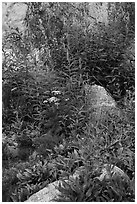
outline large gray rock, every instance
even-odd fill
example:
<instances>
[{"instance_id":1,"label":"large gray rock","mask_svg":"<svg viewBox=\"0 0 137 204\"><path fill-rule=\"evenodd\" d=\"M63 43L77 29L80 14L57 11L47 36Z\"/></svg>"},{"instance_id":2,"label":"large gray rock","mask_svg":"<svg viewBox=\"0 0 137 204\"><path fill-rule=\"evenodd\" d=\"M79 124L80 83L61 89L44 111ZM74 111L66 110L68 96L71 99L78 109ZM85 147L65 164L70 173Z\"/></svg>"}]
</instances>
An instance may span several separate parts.
<instances>
[{"instance_id":1,"label":"large gray rock","mask_svg":"<svg viewBox=\"0 0 137 204\"><path fill-rule=\"evenodd\" d=\"M86 97L87 107L89 114L90 118L90 122L94 125L96 124L96 125L101 123L107 126L108 120L111 116L113 118L116 116L120 116L120 110L119 110L115 101L108 93L104 88L98 85L92 85L94 86L86 85L85 84L85 89Z\"/></svg>"},{"instance_id":2,"label":"large gray rock","mask_svg":"<svg viewBox=\"0 0 137 204\"><path fill-rule=\"evenodd\" d=\"M58 184L62 185L62 181L61 180L57 181L56 181L52 183L48 184L49 185L36 193L29 197L29 199L24 202L55 202L54 199L58 198L58 197L60 193L57 188L60 185ZM82 167L79 167L79 169L75 171L75 173L74 174L69 176L69 181L67 178L63 178L65 179L65 182L70 183L80 176L84 170L86 168Z\"/></svg>"},{"instance_id":3,"label":"large gray rock","mask_svg":"<svg viewBox=\"0 0 137 204\"><path fill-rule=\"evenodd\" d=\"M36 193L29 197L30 198L26 201L24 202L53 202L53 198L54 199L58 196L60 192L58 191L56 187L58 186L60 181L56 181L50 184L46 187Z\"/></svg>"}]
</instances>

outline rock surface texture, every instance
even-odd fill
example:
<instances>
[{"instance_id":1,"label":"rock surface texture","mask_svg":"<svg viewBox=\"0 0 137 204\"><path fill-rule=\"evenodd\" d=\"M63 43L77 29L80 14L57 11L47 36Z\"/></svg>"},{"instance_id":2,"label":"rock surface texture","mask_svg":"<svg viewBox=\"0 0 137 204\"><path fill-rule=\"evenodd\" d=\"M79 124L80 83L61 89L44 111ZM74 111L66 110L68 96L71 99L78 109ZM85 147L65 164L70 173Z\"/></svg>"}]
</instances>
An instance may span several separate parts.
<instances>
[{"instance_id":1,"label":"rock surface texture","mask_svg":"<svg viewBox=\"0 0 137 204\"><path fill-rule=\"evenodd\" d=\"M59 192L56 188L59 184L60 181L56 181L50 184L46 187L36 193L31 196L30 197L27 201L24 202L53 202L52 200L56 198L59 194Z\"/></svg>"},{"instance_id":2,"label":"rock surface texture","mask_svg":"<svg viewBox=\"0 0 137 204\"><path fill-rule=\"evenodd\" d=\"M115 101L108 93L104 88L98 85L89 86L91 85L85 85L85 90L87 106L89 112L90 120L90 121L93 125L103 123L101 124L107 125L109 117L120 116L120 111L117 107L117 105Z\"/></svg>"}]
</instances>

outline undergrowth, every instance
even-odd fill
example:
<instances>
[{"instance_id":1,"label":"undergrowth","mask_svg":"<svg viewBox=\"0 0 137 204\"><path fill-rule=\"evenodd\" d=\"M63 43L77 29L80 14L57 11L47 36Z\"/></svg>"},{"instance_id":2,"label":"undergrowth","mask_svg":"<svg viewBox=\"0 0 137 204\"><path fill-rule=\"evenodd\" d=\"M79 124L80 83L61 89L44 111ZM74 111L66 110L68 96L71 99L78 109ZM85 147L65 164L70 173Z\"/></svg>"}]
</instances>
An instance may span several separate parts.
<instances>
[{"instance_id":1,"label":"undergrowth","mask_svg":"<svg viewBox=\"0 0 137 204\"><path fill-rule=\"evenodd\" d=\"M47 184L60 179L62 180L69 179L69 176L73 174L79 167L84 167L84 171L83 176L74 180L70 185L64 182L62 188L60 185L59 189L63 196L57 201L82 202L86 202L90 201L98 202L115 201L119 202L124 201L134 201L134 189L132 189L132 181L134 181L135 164L134 158L135 154L134 137L134 125L132 120L131 124L127 123L127 118L124 120L120 121L120 125L114 121L111 121L111 125L113 126L113 130L107 128L102 125L102 127L85 127L82 134L77 134L75 139L73 133L71 138L62 141L61 145L55 144L53 150L49 148L49 152L45 156L45 146L38 152L34 151L32 155L30 156L28 161L14 164L13 168L6 169L3 172L3 193L8 201L23 201L42 188L47 186ZM100 181L96 179L101 173L101 169L104 164L112 164L117 166L123 170L129 177L131 181L131 185L126 186L120 181ZM43 141L42 139L41 145L43 145Z\"/></svg>"},{"instance_id":2,"label":"undergrowth","mask_svg":"<svg viewBox=\"0 0 137 204\"><path fill-rule=\"evenodd\" d=\"M73 3L57 2L53 3L31 2L26 2L27 9L24 21L25 27L24 32L14 28L4 33L3 37L2 88L2 158L3 165L2 174L2 198L3 202L22 202L28 199L30 196L54 181L62 180L63 184L57 189L61 192L61 196L57 201L82 202L120 202L127 201L131 202L135 200L134 182L135 174L135 84L134 27L134 17L135 11L133 2L126 2L108 3L108 24L100 23L97 19L93 19L89 14L89 9L91 5L87 3ZM117 108L120 109L121 115L108 116L107 124L93 125L90 119L91 114L87 106L85 86L87 85L91 86L95 84L104 87L116 101ZM127 183L120 179L98 180L102 169L105 164L113 165L118 167L128 176L130 181ZM83 172L78 179L70 179L76 171L83 168ZM100 8L100 3L96 5ZM70 183L66 182L66 179L70 181Z\"/></svg>"}]
</instances>

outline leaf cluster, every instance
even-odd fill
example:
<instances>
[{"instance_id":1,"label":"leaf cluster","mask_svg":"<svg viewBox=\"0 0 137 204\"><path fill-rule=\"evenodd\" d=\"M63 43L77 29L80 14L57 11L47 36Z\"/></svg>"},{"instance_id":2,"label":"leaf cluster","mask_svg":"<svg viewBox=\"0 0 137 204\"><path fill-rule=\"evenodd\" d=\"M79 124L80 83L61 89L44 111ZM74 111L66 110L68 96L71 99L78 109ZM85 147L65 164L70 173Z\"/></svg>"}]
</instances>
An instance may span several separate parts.
<instances>
[{"instance_id":1,"label":"leaf cluster","mask_svg":"<svg viewBox=\"0 0 137 204\"><path fill-rule=\"evenodd\" d=\"M100 170L103 164L107 163L116 165L126 172L131 179L133 179L134 167L135 139L134 92L135 88L134 57L134 4L130 3L114 3L114 8L112 3L107 9L110 11L108 24L98 23L91 24L90 5L85 3L55 3L27 2L28 9L25 20L26 30L22 34L18 29L6 34L3 41L3 65L2 69L3 75L3 117L3 201L24 201L31 195L51 182L63 178L68 178L81 166L85 168L85 173L81 177L71 182L71 185L65 182L59 188L62 193L62 201L105 201L134 201L134 194L130 186L125 186L121 180L115 181L100 181L95 178L101 174ZM109 128L101 124L99 128L89 124L89 115L86 106L84 87L86 83L102 85L118 102L120 99L123 105L123 118L116 117L113 121L111 117L109 123Z\"/></svg>"}]
</instances>

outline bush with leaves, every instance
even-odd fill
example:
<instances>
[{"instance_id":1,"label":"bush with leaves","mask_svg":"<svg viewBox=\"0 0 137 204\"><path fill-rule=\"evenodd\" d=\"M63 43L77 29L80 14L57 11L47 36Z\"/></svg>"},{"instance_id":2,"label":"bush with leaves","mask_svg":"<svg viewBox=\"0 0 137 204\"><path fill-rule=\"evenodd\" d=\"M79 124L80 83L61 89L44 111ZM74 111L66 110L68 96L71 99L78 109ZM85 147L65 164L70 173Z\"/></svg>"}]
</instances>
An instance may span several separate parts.
<instances>
[{"instance_id":1,"label":"bush with leaves","mask_svg":"<svg viewBox=\"0 0 137 204\"><path fill-rule=\"evenodd\" d=\"M118 166L126 172L132 180L134 171L134 156L135 144L134 131L135 127L134 120L134 83L135 79L134 72L134 3L114 3L114 11L111 2L108 8L110 12L108 24L98 23L96 19L94 25L90 26L92 17L89 14L89 3L53 3L29 2L25 20L26 29L23 33L16 29L6 33L3 40L3 52L4 56L3 65L3 134L4 138L3 151L4 160L9 164L6 166L8 174L3 171L4 177L3 184L4 195L7 190L7 180L14 171L9 169L16 165L9 156L8 147L16 143L20 150L21 160L25 157L28 158L30 154L23 150L24 145L28 144L27 148L31 145L42 157L41 165L39 163L33 168L33 164L28 160L29 168L24 164L19 180L15 174L15 179L11 177L10 186L15 183L14 194L11 187L8 192L13 201L23 201L40 188L38 186L44 183L43 176L46 170L47 179L53 177L49 182L74 172L80 165L84 165L89 173L94 174L94 170L90 171L90 167L102 166L105 163L110 163ZM87 83L93 84L95 83L104 86L117 101L126 94L127 90L129 95L125 97L123 112L127 113L131 120L118 118L115 122L110 119L110 128L101 126L100 129L90 126L88 122L88 113L85 107L85 102L83 86ZM92 201L96 200L89 186L98 194L99 201L130 201L134 200L134 195L128 195L131 191L127 189L113 192L118 183L96 183L93 175L92 183L86 183L86 192L83 186L79 187L79 180L78 183L78 193L80 188L84 195L81 193L83 197L79 198L71 191L73 195L70 199L72 201ZM49 159L53 171L46 166L45 157ZM61 149L57 146L60 142L63 146ZM6 193L4 199L10 200ZM28 186L26 182L30 182L32 185ZM56 95L56 90L61 93ZM115 198L111 196L111 194L115 194ZM70 197L68 191L66 196ZM96 187L101 190L99 193ZM53 97L56 101L52 101Z\"/></svg>"},{"instance_id":2,"label":"bush with leaves","mask_svg":"<svg viewBox=\"0 0 137 204\"><path fill-rule=\"evenodd\" d=\"M130 185L126 186L122 179L106 181L106 180L101 181L97 179L92 171L90 172L86 172L79 180L78 178L74 181L72 181L69 185L68 183L64 181L62 183L62 187L61 184L58 188L58 189L61 193L62 194L58 196L60 197L54 201L61 202L125 202L130 201L128 202L133 202L135 201L133 192L130 188Z\"/></svg>"},{"instance_id":3,"label":"bush with leaves","mask_svg":"<svg viewBox=\"0 0 137 204\"><path fill-rule=\"evenodd\" d=\"M89 29L89 22L91 21L91 17L88 13L88 4L62 3L45 4L41 3L30 3L28 6L28 13L26 20L29 30L33 35L32 40L34 47L38 47L41 49L42 44L45 50L45 51L42 55L47 64L54 68L58 73L64 77L68 75L73 78L78 74L85 80L85 77L89 76L90 83L96 83L105 87L117 101L126 94L126 90L130 90L134 91L134 47L131 48L131 53L127 55L127 51L134 43L134 4L130 3L117 3L114 5L109 2L108 9L108 16L109 20L108 25L100 24L95 21L94 26L92 25ZM36 24L39 29L35 30L33 26L34 20L36 18ZM36 41L38 35L41 36L41 41ZM50 55L47 60L47 54L45 54L50 52ZM125 17L129 15L129 19ZM133 31L129 30L129 26ZM48 11L49 15L46 15ZM39 22L41 26L38 26Z\"/></svg>"},{"instance_id":4,"label":"bush with leaves","mask_svg":"<svg viewBox=\"0 0 137 204\"><path fill-rule=\"evenodd\" d=\"M6 106L4 117L11 121L15 116L16 108L22 120L34 122L38 126L40 121L41 125L46 123L45 115L50 114L48 115L56 114L56 108L42 103L50 97L52 88L63 88L70 86L72 86L69 91L70 99L72 91L75 96L76 92L73 90L75 86L79 88L83 86L83 81L89 80L91 84L94 83L100 84L110 91L114 98L119 99L120 96L125 95L125 91L127 88L134 89L134 65L131 69L131 63L127 64L125 60L126 52L123 52L127 45L127 35L121 35L123 31L119 31L120 19L123 19L123 29L126 29L127 23L133 24L133 18L129 19L125 22L124 16L131 13L130 5L134 9L130 3L126 9L126 5L118 4L110 16L111 20L107 26L102 24L98 25L96 22L96 33L93 32L93 26L89 30L86 22L86 16L90 17L87 12L88 4L62 3L27 3L28 8L25 20L26 26L26 30L23 34L17 31L7 34L3 42L3 49L5 52L5 60L3 63L4 87L8 85L9 89L5 88L8 91L3 98L4 100L4 106ZM47 70L54 70L56 75L54 79L44 80L44 75L46 79L51 75L51 72L47 73ZM124 7L122 14L117 15L116 21L112 20L115 13L120 10L122 6ZM7 54L6 49L12 49L11 54ZM35 55L38 55L38 61L34 62ZM132 34L132 40L134 37L133 32ZM67 95L67 90L66 88L65 95ZM49 109L48 113L44 110ZM116 26L112 26L114 22ZM34 48L34 52L30 51ZM48 126L52 125L52 121ZM41 76L38 76L40 71Z\"/></svg>"},{"instance_id":5,"label":"bush with leaves","mask_svg":"<svg viewBox=\"0 0 137 204\"><path fill-rule=\"evenodd\" d=\"M77 137L72 131L72 137L67 140L65 138L64 142L49 152L48 157L47 155L46 159L40 157L37 161L32 159L32 164L30 159L26 167L25 163L20 166L19 165L20 173L16 174L19 175L18 182L15 187L15 191L16 197L13 192L8 193L14 198L11 198L15 201L22 201L28 198L32 194L44 187L50 182L60 179L68 179L80 166L84 167L85 171L82 176L78 179L72 181L70 185L63 182L63 187L58 187L62 194L62 196L59 201L102 201L134 201L134 194L133 190L130 185L126 186L125 183L123 184L121 180L111 181L99 181L96 177L100 176L103 164L113 164L121 168L129 177L132 181L134 178L134 153L133 142L134 134L133 121L130 125L123 121L122 129L116 121L111 121L112 123L113 131L102 126L102 129L88 126L84 130L84 134L77 134ZM46 171L47 179L45 179L45 173ZM112 136L112 132L114 133Z\"/></svg>"}]
</instances>

